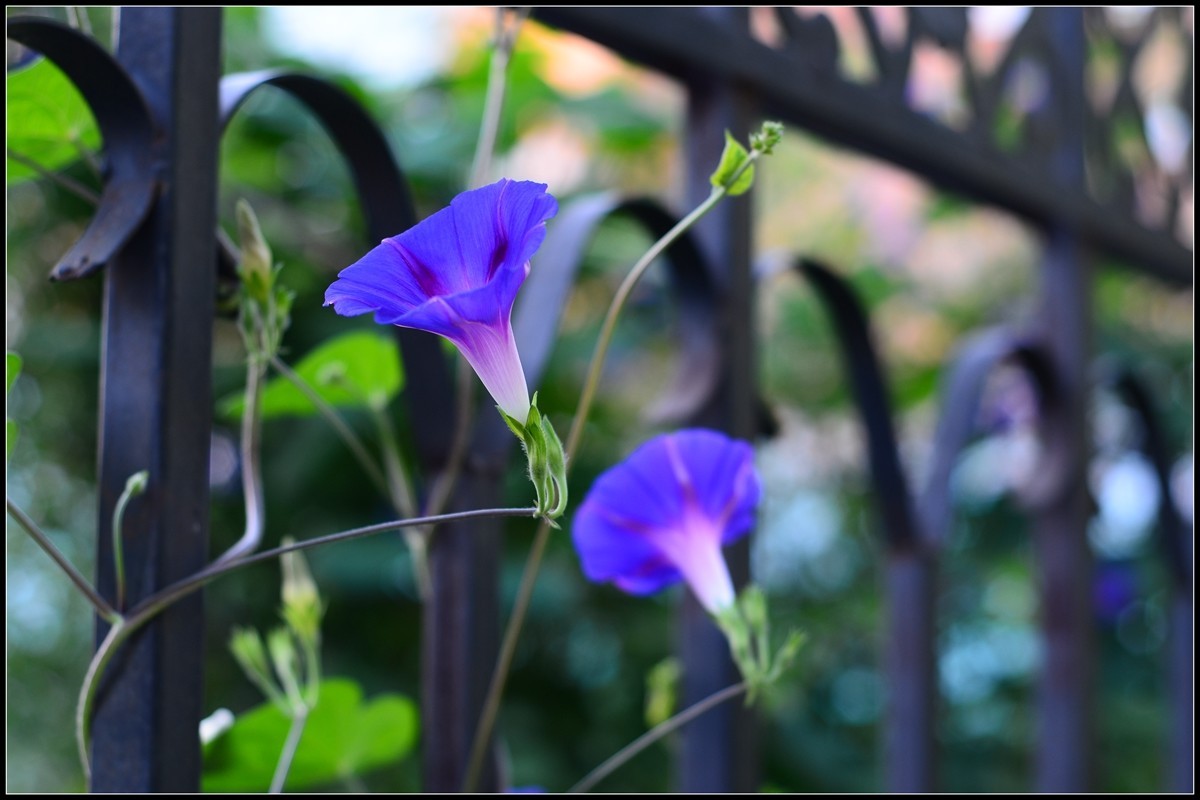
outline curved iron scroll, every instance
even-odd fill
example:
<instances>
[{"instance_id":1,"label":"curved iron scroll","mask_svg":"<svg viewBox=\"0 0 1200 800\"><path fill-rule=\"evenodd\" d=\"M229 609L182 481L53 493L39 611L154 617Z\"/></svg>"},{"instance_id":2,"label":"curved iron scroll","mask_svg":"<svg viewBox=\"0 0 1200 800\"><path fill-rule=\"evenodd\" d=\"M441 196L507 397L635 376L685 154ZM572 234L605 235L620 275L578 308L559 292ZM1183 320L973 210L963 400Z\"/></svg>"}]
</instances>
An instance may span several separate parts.
<instances>
[{"instance_id":1,"label":"curved iron scroll","mask_svg":"<svg viewBox=\"0 0 1200 800\"><path fill-rule=\"evenodd\" d=\"M886 382L878 359L866 313L850 285L832 271L810 259L801 259L795 266L810 281L833 318L856 405L867 438L869 466L883 521L888 556L884 578L886 602L884 661L891 698L884 726L884 759L885 787L891 791L915 792L930 790L933 784L935 683L936 661L934 654L936 581L933 558L915 518L908 483L900 460Z\"/></svg>"},{"instance_id":2,"label":"curved iron scroll","mask_svg":"<svg viewBox=\"0 0 1200 800\"><path fill-rule=\"evenodd\" d=\"M105 145L105 182L96 213L82 236L59 261L50 274L52 281L72 280L88 276L107 264L140 227L145 220L158 190L158 140L152 115L143 95L120 64L93 39L65 25L45 18L15 17L7 22L7 37L39 52L55 64L78 89L95 117Z\"/></svg>"},{"instance_id":3,"label":"curved iron scroll","mask_svg":"<svg viewBox=\"0 0 1200 800\"><path fill-rule=\"evenodd\" d=\"M1108 370L1102 379L1104 384L1113 390L1133 412L1142 426L1141 449L1153 466L1160 495L1159 508L1158 545L1160 554L1176 590L1190 597L1193 564L1186 537L1186 526L1177 507L1171 500L1171 456L1151 394L1144 382L1131 368L1123 367Z\"/></svg>"},{"instance_id":4,"label":"curved iron scroll","mask_svg":"<svg viewBox=\"0 0 1200 800\"><path fill-rule=\"evenodd\" d=\"M884 520L886 537L891 548L919 546L919 533L913 514L909 488L899 457L888 393L865 313L851 287L831 270L810 259L802 259L796 266L812 284L833 317L859 414L867 436L869 463Z\"/></svg>"},{"instance_id":5,"label":"curved iron scroll","mask_svg":"<svg viewBox=\"0 0 1200 800\"><path fill-rule=\"evenodd\" d=\"M1170 475L1172 454L1161 427L1160 418L1148 386L1131 367L1121 366L1105 370L1101 381L1118 395L1140 421L1142 428L1141 449L1153 466L1160 493L1158 535L1158 550L1172 584L1168 621L1167 671L1170 725L1168 736L1167 775L1166 791L1191 793L1194 782L1194 725L1193 644L1194 616L1192 583L1194 571L1193 550L1188 527L1171 497Z\"/></svg>"},{"instance_id":6,"label":"curved iron scroll","mask_svg":"<svg viewBox=\"0 0 1200 800\"><path fill-rule=\"evenodd\" d=\"M323 126L347 164L362 207L369 237L374 243L413 226L417 220L408 184L381 130L353 96L328 80L298 73L271 70L225 76L220 84L220 115L222 130L251 94L265 85L281 89L303 104ZM423 379L409 382L405 394L413 418L432 421L446 417L453 395L451 376L446 360L435 338L418 331L396 328L407 370ZM447 417L446 424L414 425L413 438L421 462L430 469L440 469L449 450L452 425ZM221 272L232 274L232 255L223 247Z\"/></svg>"},{"instance_id":7,"label":"curved iron scroll","mask_svg":"<svg viewBox=\"0 0 1200 800\"><path fill-rule=\"evenodd\" d=\"M1194 574L1193 547L1188 536L1188 529L1175 504L1171 501L1170 482L1171 453L1160 425L1160 419L1148 387L1131 368L1123 367L1109 372L1105 381L1131 409L1142 424L1142 449L1153 465L1160 491L1158 544L1160 553L1172 582L1172 597L1170 601L1167 665L1170 705L1170 724L1167 766L1168 777L1166 790L1190 794L1194 785L1194 717L1193 650L1194 618L1192 579Z\"/></svg>"},{"instance_id":8,"label":"curved iron scroll","mask_svg":"<svg viewBox=\"0 0 1200 800\"><path fill-rule=\"evenodd\" d=\"M220 116L222 128L227 127L232 117L254 91L264 86L272 86L284 91L302 103L324 127L346 161L363 208L369 237L382 239L414 225L416 216L407 182L381 130L353 96L328 80L303 74L272 70L258 72L229 75L222 79L220 89Z\"/></svg>"},{"instance_id":9,"label":"curved iron scroll","mask_svg":"<svg viewBox=\"0 0 1200 800\"><path fill-rule=\"evenodd\" d=\"M946 542L950 515L950 475L961 452L973 434L987 376L1002 363L1012 361L1029 373L1039 393L1043 421L1053 417L1057 396L1047 358L1035 344L1004 329L994 330L977 337L964 348L948 372L936 440L932 475L915 514L899 456L884 377L873 345L868 320L851 287L830 270L810 260L801 260L796 267L811 281L833 317L858 411L867 435L870 470L884 522L888 553L884 579L887 615L884 656L891 698L884 728L884 766L886 786L891 791L928 791L933 788L935 767L935 710L937 703L936 617L937 555ZM1045 461L1051 486L1031 497L1034 501L1058 495L1062 464L1044 424L1041 430L1049 451Z\"/></svg>"},{"instance_id":10,"label":"curved iron scroll","mask_svg":"<svg viewBox=\"0 0 1200 800\"><path fill-rule=\"evenodd\" d=\"M962 451L974 434L986 379L997 366L1011 361L1027 371L1038 391L1043 419L1051 416L1048 412L1057 399L1051 366L1040 347L1027 338L1006 328L996 328L978 334L961 348L944 381L940 416L935 436L932 469L919 503L919 515L923 532L933 547L942 547L947 541L951 515L950 482L952 472ZM1053 484L1063 472L1057 468L1048 470ZM1037 492L1039 497L1053 492L1046 490Z\"/></svg>"}]
</instances>

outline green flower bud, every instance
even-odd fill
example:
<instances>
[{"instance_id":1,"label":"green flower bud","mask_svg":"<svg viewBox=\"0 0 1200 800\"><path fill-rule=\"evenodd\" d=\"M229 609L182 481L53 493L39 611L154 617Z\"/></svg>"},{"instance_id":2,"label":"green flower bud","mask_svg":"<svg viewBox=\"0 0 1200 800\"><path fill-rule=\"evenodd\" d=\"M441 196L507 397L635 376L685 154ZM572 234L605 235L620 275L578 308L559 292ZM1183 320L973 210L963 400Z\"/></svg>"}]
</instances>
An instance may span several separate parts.
<instances>
[{"instance_id":1,"label":"green flower bud","mask_svg":"<svg viewBox=\"0 0 1200 800\"><path fill-rule=\"evenodd\" d=\"M319 637L320 624L324 611L316 584L301 551L292 551L281 556L283 575L281 595L283 603L282 616L297 638L306 648L315 644ZM285 546L292 542L290 537L283 540Z\"/></svg>"},{"instance_id":2,"label":"green flower bud","mask_svg":"<svg viewBox=\"0 0 1200 800\"><path fill-rule=\"evenodd\" d=\"M130 476L127 481L125 488L124 493L129 498L136 497L143 494L148 484L149 474L145 469Z\"/></svg>"},{"instance_id":3,"label":"green flower bud","mask_svg":"<svg viewBox=\"0 0 1200 800\"><path fill-rule=\"evenodd\" d=\"M524 424L509 415L497 405L498 410L510 429L521 441L527 457L529 476L537 494L536 506L540 516L552 522L565 512L568 500L566 473L566 460L563 446L548 418L542 415L537 408L537 394L535 393L531 401L527 419Z\"/></svg>"},{"instance_id":4,"label":"green flower bud","mask_svg":"<svg viewBox=\"0 0 1200 800\"><path fill-rule=\"evenodd\" d=\"M784 129L781 123L773 121L765 121L762 125L760 131L750 135L751 148L766 155L772 154L774 147L781 141Z\"/></svg>"},{"instance_id":5,"label":"green flower bud","mask_svg":"<svg viewBox=\"0 0 1200 800\"><path fill-rule=\"evenodd\" d=\"M270 300L272 280L272 253L264 238L257 219L250 205L244 200L239 200L236 207L236 213L241 256L238 272L247 293L251 298L265 306Z\"/></svg>"}]
</instances>

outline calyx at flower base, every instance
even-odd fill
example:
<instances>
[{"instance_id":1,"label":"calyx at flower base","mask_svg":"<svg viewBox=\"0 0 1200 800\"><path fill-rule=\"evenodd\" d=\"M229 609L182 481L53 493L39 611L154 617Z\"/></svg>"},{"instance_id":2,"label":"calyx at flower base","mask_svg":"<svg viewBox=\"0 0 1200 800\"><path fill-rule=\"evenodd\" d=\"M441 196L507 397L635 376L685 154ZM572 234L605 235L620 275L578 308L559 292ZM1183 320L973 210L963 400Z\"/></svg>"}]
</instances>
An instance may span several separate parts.
<instances>
[{"instance_id":1,"label":"calyx at flower base","mask_svg":"<svg viewBox=\"0 0 1200 800\"><path fill-rule=\"evenodd\" d=\"M765 595L756 585L745 589L734 603L713 614L713 618L728 640L732 656L748 686L747 700L752 703L759 693L774 683L793 663L805 638L801 631L792 631L777 651L772 651Z\"/></svg>"},{"instance_id":2,"label":"calyx at flower base","mask_svg":"<svg viewBox=\"0 0 1200 800\"><path fill-rule=\"evenodd\" d=\"M548 418L542 416L537 406L537 393L532 398L527 420L523 425L497 405L497 409L509 427L520 440L527 457L529 475L537 495L536 505L539 515L551 522L561 516L566 509L568 500L566 473L566 461L563 446Z\"/></svg>"}]
</instances>

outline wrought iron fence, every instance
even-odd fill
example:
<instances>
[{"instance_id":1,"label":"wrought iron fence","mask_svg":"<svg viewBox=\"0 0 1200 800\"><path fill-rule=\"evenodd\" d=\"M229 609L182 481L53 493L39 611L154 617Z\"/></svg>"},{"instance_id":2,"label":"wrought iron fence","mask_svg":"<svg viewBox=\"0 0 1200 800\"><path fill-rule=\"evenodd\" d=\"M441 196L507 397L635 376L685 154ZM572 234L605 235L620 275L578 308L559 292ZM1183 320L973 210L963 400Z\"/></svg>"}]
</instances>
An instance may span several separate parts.
<instances>
[{"instance_id":1,"label":"wrought iron fence","mask_svg":"<svg viewBox=\"0 0 1200 800\"><path fill-rule=\"evenodd\" d=\"M1025 499L1032 521L1044 653L1037 695L1036 789L1086 791L1091 770L1093 654L1085 471L1095 253L1171 285L1192 286L1192 254L1173 229L1191 172L1147 162L1134 171L1118 156L1117 123L1146 113L1132 87L1135 60L1145 39L1112 32L1103 12L1069 8L1034 9L995 68L982 70L971 55L965 9L914 9L903 12L903 33L888 37L870 10L857 11L871 54L873 79L853 81L840 70L838 34L826 17L772 9L773 43L751 30L749 9L536 8L534 19L582 35L678 82L686 90L685 197L702 201L726 129L742 139L764 115L912 171L939 187L1012 212L1038 226L1042 239L1038 323L1024 330L988 330L966 343L947 371L930 481L916 491L898 455L887 387L867 313L836 271L805 259L796 264L831 313L865 434L886 553L885 673L889 699L883 756L886 789L915 792L933 788L936 741L935 595L939 557L950 534L949 479L956 457L972 433L985 379L1001 363L1017 364L1038 388L1043 477ZM416 222L404 176L378 127L350 95L321 78L284 72L220 76L221 11L209 8L125 8L115 57L75 30L44 19L10 18L7 37L51 58L76 85L94 113L105 140L106 182L95 218L52 275L67 281L105 270L101 391L98 564L111 565L109 520L128 474L148 466L161 479L126 527L131 602L205 566L208 536L208 447L213 392L208 365L217 274L228 274L231 254L216 239L217 152L221 131L248 95L268 86L289 93L319 120L347 161L373 240ZM194 790L200 785L197 728L201 713L202 606L198 597L173 608L149 626L114 666L96 708L91 789L108 792ZM756 386L752 205L743 201L724 204L670 253L674 290L685 330L686 380L672 390L688 400L692 420L750 440L769 427ZM433 594L425 604L422 650L423 773L427 791L457 791L497 648L497 523L448 525L432 549ZM623 213L657 235L674 223L671 213L648 201L604 198L573 204L558 219L515 315L515 331L533 385L545 369L559 316L569 294L585 247L600 220ZM1172 579L1172 789L1191 790L1191 536L1163 491L1161 549ZM680 791L745 791L757 788L753 718L737 705L726 705L686 727L675 771ZM451 445L452 380L442 351L425 335L398 333L408 371L422 376L407 389L418 457L427 477L444 469ZM687 704L737 680L722 637L689 597L678 616ZM906 95L914 52L925 44L939 47L961 63L968 104L953 126L915 109ZM499 494L511 440L493 414L479 418L467 470L450 508L490 507ZM1113 379L1145 425L1147 451L1165 489L1170 447L1156 423L1151 393L1125 371ZM1013 71L1034 70L1045 96L1027 113L1015 142L996 137ZM1101 107L1085 86L1088 38L1109 41L1119 55L1116 95ZM1191 39L1178 8L1156 10L1168 35ZM735 554L735 579L746 580L749 556L744 545ZM111 597L115 577L102 565L97 586ZM1189 79L1177 104L1192 111Z\"/></svg>"}]
</instances>

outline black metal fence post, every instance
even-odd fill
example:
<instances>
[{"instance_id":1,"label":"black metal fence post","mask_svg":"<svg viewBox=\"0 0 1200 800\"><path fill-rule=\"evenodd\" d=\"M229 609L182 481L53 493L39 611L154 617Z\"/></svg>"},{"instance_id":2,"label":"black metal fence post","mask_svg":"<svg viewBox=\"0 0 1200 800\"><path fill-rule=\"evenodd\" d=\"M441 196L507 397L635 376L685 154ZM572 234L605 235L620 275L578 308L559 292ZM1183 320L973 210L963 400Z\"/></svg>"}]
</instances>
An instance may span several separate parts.
<instances>
[{"instance_id":1,"label":"black metal fence post","mask_svg":"<svg viewBox=\"0 0 1200 800\"><path fill-rule=\"evenodd\" d=\"M1040 791L1069 792L1088 790L1093 733L1092 719L1093 649L1091 593L1091 556L1086 533L1088 510L1086 481L1091 316L1091 273L1077 232L1055 224L1047 231L1041 272L1041 331L1061 400L1043 419L1047 485L1035 488L1034 539L1043 643L1043 663L1037 690L1036 788ZM1084 70L1086 49L1081 9L1041 9L1046 15L1046 57L1059 73L1056 96L1056 140L1049 156L1050 178L1061 186L1084 188Z\"/></svg>"},{"instance_id":2,"label":"black metal fence post","mask_svg":"<svg viewBox=\"0 0 1200 800\"><path fill-rule=\"evenodd\" d=\"M887 560L883 581L885 612L882 625L882 670L886 676L887 702L883 735L883 786L890 792L920 792L934 789L935 753L934 721L937 689L936 626L937 551L928 533L917 521L905 471L900 460L888 386L865 309L851 286L834 272L807 258L799 265L832 317L867 444L868 462L881 520Z\"/></svg>"},{"instance_id":3,"label":"black metal fence post","mask_svg":"<svg viewBox=\"0 0 1200 800\"><path fill-rule=\"evenodd\" d=\"M208 557L208 463L211 417L211 340L215 279L217 90L220 62L220 9L210 8L125 8L122 15L118 58L145 96L157 123L158 198L142 228L109 266L106 276L100 410L98 586L110 600L115 596L111 534L112 511L129 475L145 468L151 474L147 494L132 504L124 524L128 603L203 567ZM203 616L199 594L173 606L128 643L111 664L97 699L93 726L91 790L101 792L199 791L201 765L198 726L202 711Z\"/></svg>"},{"instance_id":4,"label":"black metal fence post","mask_svg":"<svg viewBox=\"0 0 1200 800\"><path fill-rule=\"evenodd\" d=\"M501 537L501 521L486 520L440 525L430 546L432 593L424 603L422 621L422 711L423 787L426 792L445 793L461 791L474 735L497 654L499 638L498 571ZM499 474L474 474L469 465L460 479L448 511L495 506L502 490ZM485 764L478 787L482 791L495 791L495 771L490 758Z\"/></svg>"},{"instance_id":5,"label":"black metal fence post","mask_svg":"<svg viewBox=\"0 0 1200 800\"><path fill-rule=\"evenodd\" d=\"M722 347L715 403L696 421L742 439L753 440L755 433L756 372L751 261L751 197L745 196L723 202L696 225L696 235L712 266L720 300L716 322ZM689 724L682 732L682 747L676 769L679 792L756 792L759 780L753 715L742 703L727 703ZM757 117L748 92L733 81L698 73L687 82L688 100L684 139L686 206L695 207L711 193L709 176L720 160L727 131L744 143ZM681 609L679 635L684 667L682 706L690 705L741 679L729 655L727 642L694 598L688 594ZM744 540L726 551L735 585L743 587L749 578L749 540ZM748 9L711 8L704 11L737 31L748 31Z\"/></svg>"}]
</instances>

